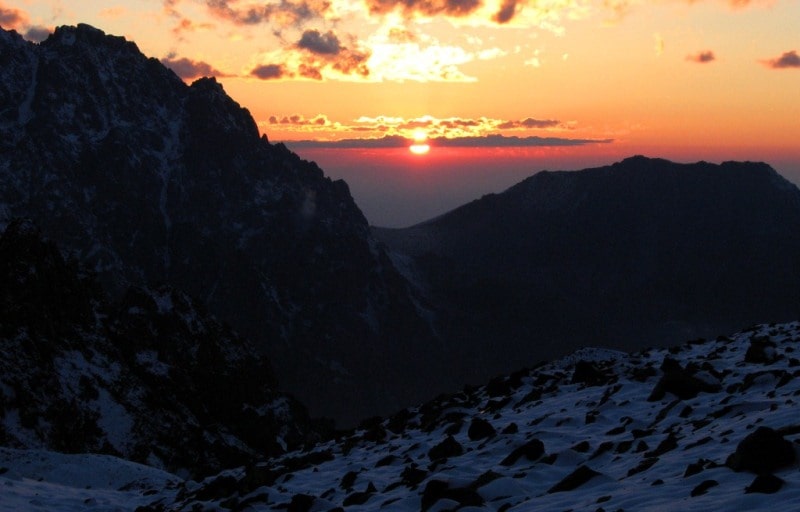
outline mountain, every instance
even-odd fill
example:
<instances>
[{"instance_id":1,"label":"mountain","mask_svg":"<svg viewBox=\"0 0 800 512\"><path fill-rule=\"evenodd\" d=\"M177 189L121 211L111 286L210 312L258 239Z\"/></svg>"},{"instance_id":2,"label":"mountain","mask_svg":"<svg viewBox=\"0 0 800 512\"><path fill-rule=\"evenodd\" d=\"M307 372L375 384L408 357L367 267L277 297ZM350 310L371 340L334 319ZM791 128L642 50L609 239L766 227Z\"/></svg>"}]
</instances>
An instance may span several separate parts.
<instances>
[{"instance_id":1,"label":"mountain","mask_svg":"<svg viewBox=\"0 0 800 512\"><path fill-rule=\"evenodd\" d=\"M188 86L155 59L142 56L135 44L86 25L62 27L39 45L24 41L16 32L0 31L0 228L16 217L30 218L68 254L91 268L112 298L118 298L132 285L147 287L165 284L198 299L213 315L230 324L272 360L279 383L310 407L312 414L330 416L344 424L429 397L435 391L452 386L441 346L430 325L426 308L370 233L368 224L342 181L330 181L319 168L260 135L251 114L231 99L214 79L201 79ZM422 381L407 378L408 374L428 376Z\"/></svg>"},{"instance_id":2,"label":"mountain","mask_svg":"<svg viewBox=\"0 0 800 512\"><path fill-rule=\"evenodd\" d=\"M739 162L681 164L638 156L605 167L569 172L540 172L504 192L485 196L433 220L405 229L374 229L375 235L387 244L431 302L440 305L439 326L445 338L459 341L453 365L461 371L463 381L481 382L496 374L513 371L518 362L555 358L588 343L633 350L643 343L664 344L679 339L706 337L758 322L787 321L800 316L800 191L764 163Z\"/></svg>"},{"instance_id":3,"label":"mountain","mask_svg":"<svg viewBox=\"0 0 800 512\"><path fill-rule=\"evenodd\" d=\"M648 349L630 353L585 348L562 359L493 379L487 384L403 410L388 418L371 420L339 438L307 449L195 481L183 481L120 462L113 488L107 482L111 460L70 460L61 454L0 450L0 482L9 505L25 509L31 501L54 510L82 510L101 502L117 509L143 512L195 510L394 511L473 510L516 511L543 510L753 510L760 511L792 509L800 499L800 474L797 470L800 433L795 404L800 390L800 322L788 324L762 325L710 341L688 343L668 349ZM84 463L86 476L67 476L69 463ZM140 485L120 485L140 474Z\"/></svg>"},{"instance_id":4,"label":"mountain","mask_svg":"<svg viewBox=\"0 0 800 512\"><path fill-rule=\"evenodd\" d=\"M190 476L205 475L267 455L278 455L329 436L330 426L310 420L304 407L291 397L279 391L269 361L257 353L252 344L214 319L194 300L168 287L148 288L130 287L119 302L108 301L94 277L74 261L65 261L55 245L45 240L31 222L14 220L0 238L0 446L45 449L71 453L105 453Z\"/></svg>"}]
</instances>

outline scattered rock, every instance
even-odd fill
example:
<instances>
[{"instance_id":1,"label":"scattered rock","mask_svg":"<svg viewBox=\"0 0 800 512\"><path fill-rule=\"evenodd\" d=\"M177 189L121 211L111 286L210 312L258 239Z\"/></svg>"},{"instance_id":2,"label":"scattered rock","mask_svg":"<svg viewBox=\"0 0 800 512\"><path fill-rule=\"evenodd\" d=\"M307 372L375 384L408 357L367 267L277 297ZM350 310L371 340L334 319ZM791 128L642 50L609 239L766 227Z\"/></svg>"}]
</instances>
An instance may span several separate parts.
<instances>
[{"instance_id":1,"label":"scattered rock","mask_svg":"<svg viewBox=\"0 0 800 512\"><path fill-rule=\"evenodd\" d=\"M670 393L682 400L687 400L695 397L702 392L713 393L718 392L722 389L720 385L696 377L686 370L682 368L678 362L672 359L667 357L662 365L663 375L648 398L648 401L658 401L664 398L666 393Z\"/></svg>"}]
</instances>

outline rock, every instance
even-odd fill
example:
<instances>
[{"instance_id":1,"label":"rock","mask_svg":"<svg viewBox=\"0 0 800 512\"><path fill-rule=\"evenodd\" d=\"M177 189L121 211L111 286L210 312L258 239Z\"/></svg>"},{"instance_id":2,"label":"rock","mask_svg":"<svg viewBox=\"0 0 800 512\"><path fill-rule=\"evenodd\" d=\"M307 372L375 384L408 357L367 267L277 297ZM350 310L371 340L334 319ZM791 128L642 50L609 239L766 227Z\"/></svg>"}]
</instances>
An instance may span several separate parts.
<instances>
[{"instance_id":1,"label":"rock","mask_svg":"<svg viewBox=\"0 0 800 512\"><path fill-rule=\"evenodd\" d=\"M581 360L576 363L572 379L572 383L582 383L591 386L597 386L606 384L612 379L599 369L597 367L594 363Z\"/></svg>"},{"instance_id":2,"label":"rock","mask_svg":"<svg viewBox=\"0 0 800 512\"><path fill-rule=\"evenodd\" d=\"M582 465L548 490L547 493L549 494L574 490L600 474L587 466Z\"/></svg>"},{"instance_id":3,"label":"rock","mask_svg":"<svg viewBox=\"0 0 800 512\"><path fill-rule=\"evenodd\" d=\"M295 494L292 498L288 506L287 511L290 512L307 512L311 509L316 497L305 494Z\"/></svg>"},{"instance_id":4,"label":"rock","mask_svg":"<svg viewBox=\"0 0 800 512\"><path fill-rule=\"evenodd\" d=\"M795 453L792 444L776 431L768 427L759 427L756 431L745 437L737 447L735 453L731 454L726 461L726 466L736 471L751 471L757 473L767 473L792 464L795 460Z\"/></svg>"},{"instance_id":5,"label":"rock","mask_svg":"<svg viewBox=\"0 0 800 512\"><path fill-rule=\"evenodd\" d=\"M745 493L757 493L772 494L778 492L782 487L785 482L780 478L770 473L769 473L756 476L752 483L745 489Z\"/></svg>"},{"instance_id":6,"label":"rock","mask_svg":"<svg viewBox=\"0 0 800 512\"><path fill-rule=\"evenodd\" d=\"M696 397L700 392L712 393L719 392L721 388L720 384L711 383L696 377L681 367L679 363L669 358L665 358L662 368L664 374L654 388L651 394L648 398L648 401L658 401L664 398L666 393L670 393L682 400L687 400Z\"/></svg>"},{"instance_id":7,"label":"rock","mask_svg":"<svg viewBox=\"0 0 800 512\"><path fill-rule=\"evenodd\" d=\"M472 506L479 507L483 505L484 501L482 497L473 489L465 487L450 488L447 482L439 480L430 480L423 491L421 502L421 508L423 512L427 510L438 501L442 499L449 499L457 502L463 507Z\"/></svg>"},{"instance_id":8,"label":"rock","mask_svg":"<svg viewBox=\"0 0 800 512\"><path fill-rule=\"evenodd\" d=\"M508 466L512 466L523 456L530 461L535 461L543 455L545 450L544 445L539 439L532 439L523 445L515 449L505 458L500 463L501 465Z\"/></svg>"},{"instance_id":9,"label":"rock","mask_svg":"<svg viewBox=\"0 0 800 512\"><path fill-rule=\"evenodd\" d=\"M705 480L693 489L690 494L693 498L707 493L707 490L720 484L714 480Z\"/></svg>"},{"instance_id":10,"label":"rock","mask_svg":"<svg viewBox=\"0 0 800 512\"><path fill-rule=\"evenodd\" d=\"M488 438L492 438L496 435L496 431L492 425L487 421L477 417L472 419L468 432L468 436L470 440L475 441Z\"/></svg>"},{"instance_id":11,"label":"rock","mask_svg":"<svg viewBox=\"0 0 800 512\"><path fill-rule=\"evenodd\" d=\"M775 343L767 338L755 337L750 340L750 345L745 355L745 362L759 364L770 364L776 361L780 357L776 349L777 347Z\"/></svg>"},{"instance_id":12,"label":"rock","mask_svg":"<svg viewBox=\"0 0 800 512\"><path fill-rule=\"evenodd\" d=\"M433 461L439 460L462 455L463 453L463 447L452 436L448 436L445 440L431 448L428 453L429 458Z\"/></svg>"}]
</instances>

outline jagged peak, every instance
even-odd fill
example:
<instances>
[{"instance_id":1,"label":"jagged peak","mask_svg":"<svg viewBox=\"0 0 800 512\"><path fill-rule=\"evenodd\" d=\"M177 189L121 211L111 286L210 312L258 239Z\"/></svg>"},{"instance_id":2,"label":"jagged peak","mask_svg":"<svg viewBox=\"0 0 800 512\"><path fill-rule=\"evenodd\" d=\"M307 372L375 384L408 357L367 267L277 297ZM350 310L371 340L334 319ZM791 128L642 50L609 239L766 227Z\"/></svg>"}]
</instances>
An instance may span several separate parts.
<instances>
[{"instance_id":1,"label":"jagged peak","mask_svg":"<svg viewBox=\"0 0 800 512\"><path fill-rule=\"evenodd\" d=\"M75 26L64 25L55 28L55 30L42 44L46 46L53 45L71 46L85 44L93 46L103 45L118 49L126 48L134 52L140 53L137 45L122 36L116 36L107 34L102 30L88 24L80 23Z\"/></svg>"}]
</instances>

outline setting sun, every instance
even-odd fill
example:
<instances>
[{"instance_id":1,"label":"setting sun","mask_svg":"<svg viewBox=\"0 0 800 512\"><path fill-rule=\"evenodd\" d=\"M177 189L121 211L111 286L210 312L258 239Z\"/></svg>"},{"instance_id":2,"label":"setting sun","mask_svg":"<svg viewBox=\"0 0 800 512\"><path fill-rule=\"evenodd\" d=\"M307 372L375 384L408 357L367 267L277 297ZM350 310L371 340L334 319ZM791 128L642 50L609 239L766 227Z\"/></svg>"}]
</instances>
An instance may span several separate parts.
<instances>
[{"instance_id":1,"label":"setting sun","mask_svg":"<svg viewBox=\"0 0 800 512\"><path fill-rule=\"evenodd\" d=\"M414 131L413 136L414 143L408 148L413 154L418 155L422 155L428 153L430 150L430 146L427 142L427 133L423 130L419 129Z\"/></svg>"}]
</instances>

